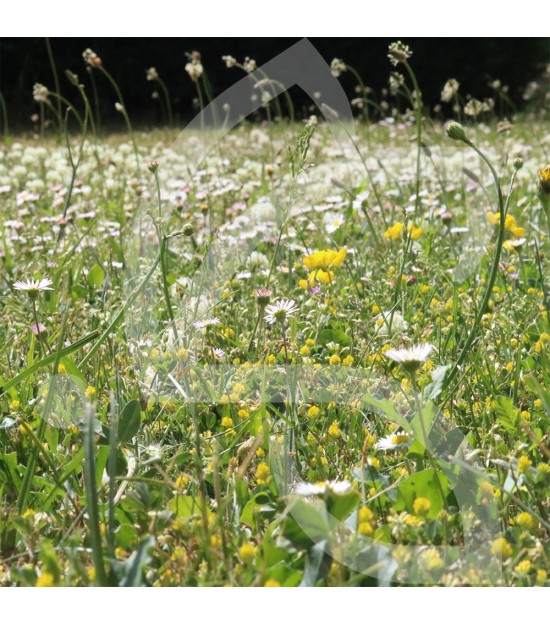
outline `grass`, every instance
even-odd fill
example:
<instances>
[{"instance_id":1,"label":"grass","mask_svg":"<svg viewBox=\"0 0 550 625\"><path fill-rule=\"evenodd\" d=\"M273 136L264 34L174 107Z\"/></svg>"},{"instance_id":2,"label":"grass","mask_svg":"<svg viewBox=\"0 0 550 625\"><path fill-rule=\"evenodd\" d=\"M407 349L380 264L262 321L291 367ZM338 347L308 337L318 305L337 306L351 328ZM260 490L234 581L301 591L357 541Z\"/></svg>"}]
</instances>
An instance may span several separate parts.
<instances>
[{"instance_id":1,"label":"grass","mask_svg":"<svg viewBox=\"0 0 550 625\"><path fill-rule=\"evenodd\" d=\"M546 585L549 567L550 417L548 223L539 191L539 171L550 161L544 119L519 118L508 132L500 132L490 116L465 128L473 147L449 140L441 123L422 120L417 111L381 124L358 124L343 144L336 141L328 124L240 124L199 162L206 129L189 138L171 130L96 138L69 137L70 150L59 138L16 137L5 143L0 162L2 276L0 368L0 585L162 585ZM12 288L16 280L51 278L52 290L26 292ZM419 344L433 347L421 356L399 352Z\"/></svg>"}]
</instances>

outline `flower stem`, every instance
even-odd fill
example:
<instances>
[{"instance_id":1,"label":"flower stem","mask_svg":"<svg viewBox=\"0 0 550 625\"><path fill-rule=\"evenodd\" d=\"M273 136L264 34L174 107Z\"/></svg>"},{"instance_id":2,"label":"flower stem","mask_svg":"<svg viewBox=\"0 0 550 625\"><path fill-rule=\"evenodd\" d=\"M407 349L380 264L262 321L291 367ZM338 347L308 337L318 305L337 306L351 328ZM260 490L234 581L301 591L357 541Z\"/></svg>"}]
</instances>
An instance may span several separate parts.
<instances>
[{"instance_id":1,"label":"flower stem","mask_svg":"<svg viewBox=\"0 0 550 625\"><path fill-rule=\"evenodd\" d=\"M448 386L456 375L460 367L464 361L475 339L484 314L487 310L499 268L501 254L505 233L505 223L507 210L510 196L517 171L515 169L512 177L510 190L505 204L503 197L498 176L493 166L489 160L470 140L466 139L464 142L476 152L487 165L493 177L498 198L499 216L499 230L495 253L491 270L483 298L474 321L474 324L470 332L459 356L448 375L446 381L446 386Z\"/></svg>"}]
</instances>

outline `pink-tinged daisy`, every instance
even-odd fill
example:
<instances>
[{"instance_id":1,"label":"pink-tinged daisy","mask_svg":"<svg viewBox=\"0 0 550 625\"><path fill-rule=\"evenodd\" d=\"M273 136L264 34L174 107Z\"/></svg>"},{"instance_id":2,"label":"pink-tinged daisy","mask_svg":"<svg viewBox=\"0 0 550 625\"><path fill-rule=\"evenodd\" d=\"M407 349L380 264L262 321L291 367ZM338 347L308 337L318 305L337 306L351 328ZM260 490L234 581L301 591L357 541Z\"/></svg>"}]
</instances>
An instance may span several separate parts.
<instances>
[{"instance_id":1,"label":"pink-tinged daisy","mask_svg":"<svg viewBox=\"0 0 550 625\"><path fill-rule=\"evenodd\" d=\"M273 304L266 307L265 310L266 314L264 318L267 323L272 324L278 321L278 322L283 323L290 318L292 318L298 310L295 300L280 299Z\"/></svg>"}]
</instances>

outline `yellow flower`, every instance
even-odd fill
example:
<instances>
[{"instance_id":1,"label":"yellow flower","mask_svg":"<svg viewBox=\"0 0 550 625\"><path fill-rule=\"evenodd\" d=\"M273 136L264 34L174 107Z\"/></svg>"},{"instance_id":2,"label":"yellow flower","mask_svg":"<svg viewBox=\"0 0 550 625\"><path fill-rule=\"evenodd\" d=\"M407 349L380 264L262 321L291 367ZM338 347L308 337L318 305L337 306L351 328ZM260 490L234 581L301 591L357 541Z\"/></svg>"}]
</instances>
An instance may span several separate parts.
<instances>
[{"instance_id":1,"label":"yellow flower","mask_svg":"<svg viewBox=\"0 0 550 625\"><path fill-rule=\"evenodd\" d=\"M328 433L330 437L334 438L338 438L341 436L341 432L338 425L337 421L333 421L328 430Z\"/></svg>"},{"instance_id":2,"label":"yellow flower","mask_svg":"<svg viewBox=\"0 0 550 625\"><path fill-rule=\"evenodd\" d=\"M304 258L303 262L306 268L312 271L320 268L326 272L330 269L340 267L345 259L348 251L344 248L342 248L338 251L330 250L319 250Z\"/></svg>"},{"instance_id":3,"label":"yellow flower","mask_svg":"<svg viewBox=\"0 0 550 625\"><path fill-rule=\"evenodd\" d=\"M489 211L486 213L487 221L492 225L498 225L500 221L500 214L495 212Z\"/></svg>"},{"instance_id":4,"label":"yellow flower","mask_svg":"<svg viewBox=\"0 0 550 625\"><path fill-rule=\"evenodd\" d=\"M530 513L526 512L521 512L516 518L516 522L521 528L529 531L533 531L537 528L538 524L534 517Z\"/></svg>"},{"instance_id":5,"label":"yellow flower","mask_svg":"<svg viewBox=\"0 0 550 625\"><path fill-rule=\"evenodd\" d=\"M371 523L365 521L358 524L358 533L365 536L369 537L373 535L374 531L374 529Z\"/></svg>"},{"instance_id":6,"label":"yellow flower","mask_svg":"<svg viewBox=\"0 0 550 625\"><path fill-rule=\"evenodd\" d=\"M312 406L308 409L307 416L310 418L314 418L318 416L320 412L320 409L316 406Z\"/></svg>"},{"instance_id":7,"label":"yellow flower","mask_svg":"<svg viewBox=\"0 0 550 625\"><path fill-rule=\"evenodd\" d=\"M67 373L67 369L65 365L62 363L60 363L59 362L57 372L58 370L58 374L63 375Z\"/></svg>"},{"instance_id":8,"label":"yellow flower","mask_svg":"<svg viewBox=\"0 0 550 625\"><path fill-rule=\"evenodd\" d=\"M419 240L422 235L423 231L422 227L417 227L412 224L409 224L408 228L407 226L407 231L411 233L411 237L414 241Z\"/></svg>"},{"instance_id":9,"label":"yellow flower","mask_svg":"<svg viewBox=\"0 0 550 625\"><path fill-rule=\"evenodd\" d=\"M508 228L508 229L514 237L519 238L525 236L526 232L525 228L515 225L512 226Z\"/></svg>"},{"instance_id":10,"label":"yellow flower","mask_svg":"<svg viewBox=\"0 0 550 625\"><path fill-rule=\"evenodd\" d=\"M51 573L47 572L42 572L38 578L36 582L36 587L51 587L55 586L55 582L54 577Z\"/></svg>"},{"instance_id":11,"label":"yellow flower","mask_svg":"<svg viewBox=\"0 0 550 625\"><path fill-rule=\"evenodd\" d=\"M501 537L494 540L492 544L491 551L492 555L498 557L502 557L503 559L507 559L512 556L513 551L511 546L505 538Z\"/></svg>"},{"instance_id":12,"label":"yellow flower","mask_svg":"<svg viewBox=\"0 0 550 625\"><path fill-rule=\"evenodd\" d=\"M433 547L426 550L421 556L421 562L424 568L429 571L434 571L443 568L443 562L440 556L437 548Z\"/></svg>"},{"instance_id":13,"label":"yellow flower","mask_svg":"<svg viewBox=\"0 0 550 625\"><path fill-rule=\"evenodd\" d=\"M431 508L431 504L430 500L424 497L417 497L414 502L413 505L414 512L419 516L423 517L427 516Z\"/></svg>"},{"instance_id":14,"label":"yellow flower","mask_svg":"<svg viewBox=\"0 0 550 625\"><path fill-rule=\"evenodd\" d=\"M353 356L349 355L343 359L342 364L347 367L352 365L354 361L354 360Z\"/></svg>"},{"instance_id":15,"label":"yellow flower","mask_svg":"<svg viewBox=\"0 0 550 625\"><path fill-rule=\"evenodd\" d=\"M264 584L264 587L279 587L282 585L276 580L272 579L268 579Z\"/></svg>"},{"instance_id":16,"label":"yellow flower","mask_svg":"<svg viewBox=\"0 0 550 625\"><path fill-rule=\"evenodd\" d=\"M537 585L544 585L546 582L548 578L548 573L543 569L538 569L536 575L536 581Z\"/></svg>"},{"instance_id":17,"label":"yellow flower","mask_svg":"<svg viewBox=\"0 0 550 625\"><path fill-rule=\"evenodd\" d=\"M541 194L550 194L550 165L548 165L543 169L539 170L539 189Z\"/></svg>"},{"instance_id":18,"label":"yellow flower","mask_svg":"<svg viewBox=\"0 0 550 625\"><path fill-rule=\"evenodd\" d=\"M341 359L339 355L337 354L333 354L329 359L329 364L332 365L337 365L341 363Z\"/></svg>"},{"instance_id":19,"label":"yellow flower","mask_svg":"<svg viewBox=\"0 0 550 625\"><path fill-rule=\"evenodd\" d=\"M518 463L517 468L518 474L524 473L531 467L532 463L530 459L526 456L522 456L518 459Z\"/></svg>"},{"instance_id":20,"label":"yellow flower","mask_svg":"<svg viewBox=\"0 0 550 625\"><path fill-rule=\"evenodd\" d=\"M325 284L329 284L333 280L334 276L334 271L326 271L320 268L310 272L308 279L308 284L314 287L316 283Z\"/></svg>"},{"instance_id":21,"label":"yellow flower","mask_svg":"<svg viewBox=\"0 0 550 625\"><path fill-rule=\"evenodd\" d=\"M253 562L256 556L257 551L258 547L249 543L244 543L239 550L239 556L240 560L246 564L249 564Z\"/></svg>"},{"instance_id":22,"label":"yellow flower","mask_svg":"<svg viewBox=\"0 0 550 625\"><path fill-rule=\"evenodd\" d=\"M256 480L259 485L267 485L271 478L270 469L267 464L262 462L258 465L256 473Z\"/></svg>"},{"instance_id":23,"label":"yellow flower","mask_svg":"<svg viewBox=\"0 0 550 625\"><path fill-rule=\"evenodd\" d=\"M231 417L227 417L227 416L222 418L222 422L221 423L222 427L226 428L230 428L234 426L233 421Z\"/></svg>"},{"instance_id":24,"label":"yellow flower","mask_svg":"<svg viewBox=\"0 0 550 625\"><path fill-rule=\"evenodd\" d=\"M391 226L385 231L384 236L385 239L391 239L395 241L399 239L402 233L403 229L403 223L398 222Z\"/></svg>"},{"instance_id":25,"label":"yellow flower","mask_svg":"<svg viewBox=\"0 0 550 625\"><path fill-rule=\"evenodd\" d=\"M517 574L521 576L528 576L531 570L532 566L531 562L527 560L522 560L514 569Z\"/></svg>"},{"instance_id":26,"label":"yellow flower","mask_svg":"<svg viewBox=\"0 0 550 625\"><path fill-rule=\"evenodd\" d=\"M358 511L358 521L361 523L366 522L370 523L374 520L375 516L374 512L369 508L365 506L362 506Z\"/></svg>"}]
</instances>

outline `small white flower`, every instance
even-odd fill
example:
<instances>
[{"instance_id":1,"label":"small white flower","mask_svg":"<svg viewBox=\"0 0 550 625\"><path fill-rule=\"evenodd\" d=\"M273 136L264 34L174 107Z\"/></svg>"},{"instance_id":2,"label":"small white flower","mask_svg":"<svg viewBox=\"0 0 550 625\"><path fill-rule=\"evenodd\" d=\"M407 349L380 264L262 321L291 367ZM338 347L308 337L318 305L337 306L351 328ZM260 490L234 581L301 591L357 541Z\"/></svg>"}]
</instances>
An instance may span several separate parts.
<instances>
[{"instance_id":1,"label":"small white flower","mask_svg":"<svg viewBox=\"0 0 550 625\"><path fill-rule=\"evenodd\" d=\"M53 282L50 278L46 278L39 280L33 280L17 281L13 284L13 288L16 290L31 292L35 292L36 293L41 291L52 290L51 286Z\"/></svg>"},{"instance_id":2,"label":"small white flower","mask_svg":"<svg viewBox=\"0 0 550 625\"><path fill-rule=\"evenodd\" d=\"M283 323L288 319L293 317L298 310L298 308L294 300L290 300L280 299L273 304L267 306L265 310L266 314L264 318L267 323L273 324L277 321Z\"/></svg>"},{"instance_id":3,"label":"small white flower","mask_svg":"<svg viewBox=\"0 0 550 625\"><path fill-rule=\"evenodd\" d=\"M335 232L344 224L344 220L342 215L334 213L327 213L324 218L326 231L329 235Z\"/></svg>"},{"instance_id":4,"label":"small white flower","mask_svg":"<svg viewBox=\"0 0 550 625\"><path fill-rule=\"evenodd\" d=\"M215 317L214 318L210 318L197 321L193 323L193 326L197 329L206 329L206 328L218 325L221 323L219 319L220 318Z\"/></svg>"},{"instance_id":5,"label":"small white flower","mask_svg":"<svg viewBox=\"0 0 550 625\"><path fill-rule=\"evenodd\" d=\"M220 348L212 348L211 353L212 357L217 361L222 362L225 360L226 356L225 352Z\"/></svg>"},{"instance_id":6,"label":"small white flower","mask_svg":"<svg viewBox=\"0 0 550 625\"><path fill-rule=\"evenodd\" d=\"M391 311L384 311L378 315L374 319L378 327L377 334L380 336L387 336L389 333L390 319L391 321L391 333L397 333L406 331L408 328L408 324L401 313L398 311L393 311L393 320Z\"/></svg>"},{"instance_id":7,"label":"small white flower","mask_svg":"<svg viewBox=\"0 0 550 625\"><path fill-rule=\"evenodd\" d=\"M411 364L418 365L427 361L429 356L435 347L428 343L416 345L409 349L395 350L389 350L384 353L389 358L401 364Z\"/></svg>"},{"instance_id":8,"label":"small white flower","mask_svg":"<svg viewBox=\"0 0 550 625\"><path fill-rule=\"evenodd\" d=\"M336 494L344 494L348 492L352 489L352 485L349 480L339 481L333 480L335 481L321 482L315 484L309 483L298 483L295 485L293 490L296 495L303 496L308 496L323 495L329 490Z\"/></svg>"},{"instance_id":9,"label":"small white flower","mask_svg":"<svg viewBox=\"0 0 550 625\"><path fill-rule=\"evenodd\" d=\"M412 440L409 434L402 430L399 430L384 438L380 439L376 445L376 450L389 450L409 446Z\"/></svg>"}]
</instances>

